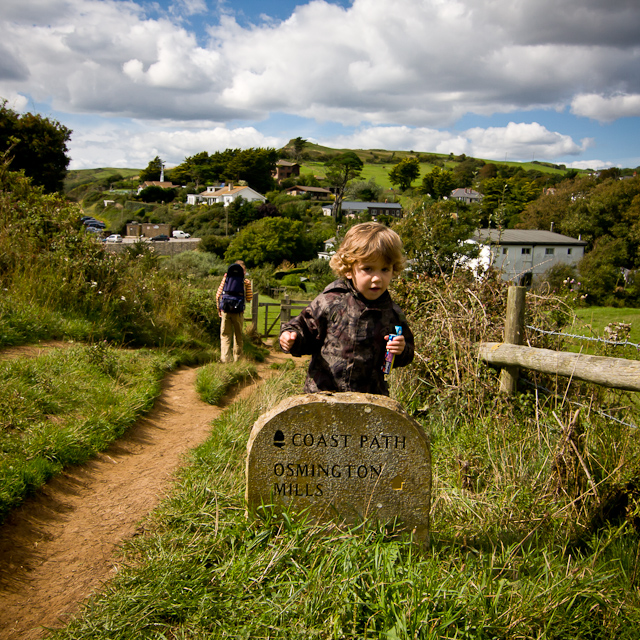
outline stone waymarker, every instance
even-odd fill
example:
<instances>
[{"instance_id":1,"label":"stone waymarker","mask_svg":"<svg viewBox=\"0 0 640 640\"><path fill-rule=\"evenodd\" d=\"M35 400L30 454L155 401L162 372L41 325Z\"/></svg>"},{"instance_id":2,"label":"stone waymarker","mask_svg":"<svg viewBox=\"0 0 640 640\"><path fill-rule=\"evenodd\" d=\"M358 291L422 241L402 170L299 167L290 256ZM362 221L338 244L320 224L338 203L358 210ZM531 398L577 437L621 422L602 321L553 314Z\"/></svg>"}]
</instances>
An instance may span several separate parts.
<instances>
[{"instance_id":1,"label":"stone waymarker","mask_svg":"<svg viewBox=\"0 0 640 640\"><path fill-rule=\"evenodd\" d=\"M429 440L421 426L407 414L397 402L383 396L355 393L319 393L290 397L262 416L254 424L247 447L247 478L246 497L248 509L254 510L265 503L307 511L315 521L324 521L337 518L353 523L368 517L386 522L396 518L422 540L428 536L431 487L431 464Z\"/></svg>"}]
</instances>

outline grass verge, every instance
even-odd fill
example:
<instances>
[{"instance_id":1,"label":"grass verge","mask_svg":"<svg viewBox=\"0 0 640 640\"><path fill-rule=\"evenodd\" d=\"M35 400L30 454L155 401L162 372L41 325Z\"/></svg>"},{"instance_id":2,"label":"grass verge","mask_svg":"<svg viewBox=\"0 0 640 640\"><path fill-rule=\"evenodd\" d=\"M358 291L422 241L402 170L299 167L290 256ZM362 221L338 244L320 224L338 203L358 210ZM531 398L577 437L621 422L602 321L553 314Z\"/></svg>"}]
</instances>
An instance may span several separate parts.
<instances>
[{"instance_id":1,"label":"grass verge","mask_svg":"<svg viewBox=\"0 0 640 640\"><path fill-rule=\"evenodd\" d=\"M0 519L28 495L68 465L83 463L123 434L139 416L149 410L160 391L160 381L167 371L191 356L171 354L167 351L140 350L136 351L119 350L102 343L52 350L36 358L18 358L0 362Z\"/></svg>"}]
</instances>

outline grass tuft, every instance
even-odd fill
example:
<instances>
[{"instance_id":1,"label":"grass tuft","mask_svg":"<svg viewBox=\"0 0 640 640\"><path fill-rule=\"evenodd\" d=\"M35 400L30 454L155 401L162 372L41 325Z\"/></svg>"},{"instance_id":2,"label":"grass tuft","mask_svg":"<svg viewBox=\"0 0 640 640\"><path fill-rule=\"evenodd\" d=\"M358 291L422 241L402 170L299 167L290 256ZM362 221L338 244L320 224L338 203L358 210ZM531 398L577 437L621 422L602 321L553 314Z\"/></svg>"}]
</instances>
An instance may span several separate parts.
<instances>
[{"instance_id":1,"label":"grass tuft","mask_svg":"<svg viewBox=\"0 0 640 640\"><path fill-rule=\"evenodd\" d=\"M239 361L232 363L213 363L206 365L199 370L196 380L196 390L203 401L216 406L222 399L233 385L249 380L254 379L257 375L257 371L254 364L244 361Z\"/></svg>"}]
</instances>

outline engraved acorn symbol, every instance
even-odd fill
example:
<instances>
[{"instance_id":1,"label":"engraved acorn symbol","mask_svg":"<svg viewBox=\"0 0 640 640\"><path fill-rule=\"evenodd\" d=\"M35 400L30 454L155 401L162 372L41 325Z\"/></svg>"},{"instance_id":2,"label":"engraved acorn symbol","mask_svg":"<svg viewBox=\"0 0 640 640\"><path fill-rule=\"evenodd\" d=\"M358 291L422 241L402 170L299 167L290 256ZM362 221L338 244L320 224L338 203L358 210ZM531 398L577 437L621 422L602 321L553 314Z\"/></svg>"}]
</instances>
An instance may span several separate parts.
<instances>
[{"instance_id":1,"label":"engraved acorn symbol","mask_svg":"<svg viewBox=\"0 0 640 640\"><path fill-rule=\"evenodd\" d=\"M277 430L274 435L274 446L281 448L284 446L285 442L285 438L284 434L281 430Z\"/></svg>"}]
</instances>

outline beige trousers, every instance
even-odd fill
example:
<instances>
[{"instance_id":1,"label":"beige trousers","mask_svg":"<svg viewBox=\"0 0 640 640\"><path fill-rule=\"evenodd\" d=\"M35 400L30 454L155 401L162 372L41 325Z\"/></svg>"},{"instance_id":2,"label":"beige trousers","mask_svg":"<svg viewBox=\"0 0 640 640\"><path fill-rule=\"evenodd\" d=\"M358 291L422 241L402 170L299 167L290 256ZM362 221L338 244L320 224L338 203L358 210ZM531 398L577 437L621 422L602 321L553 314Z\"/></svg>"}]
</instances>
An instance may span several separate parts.
<instances>
[{"instance_id":1,"label":"beige trousers","mask_svg":"<svg viewBox=\"0 0 640 640\"><path fill-rule=\"evenodd\" d=\"M238 361L242 354L243 344L243 335L244 313L228 313L221 311L221 362L225 362Z\"/></svg>"}]
</instances>

